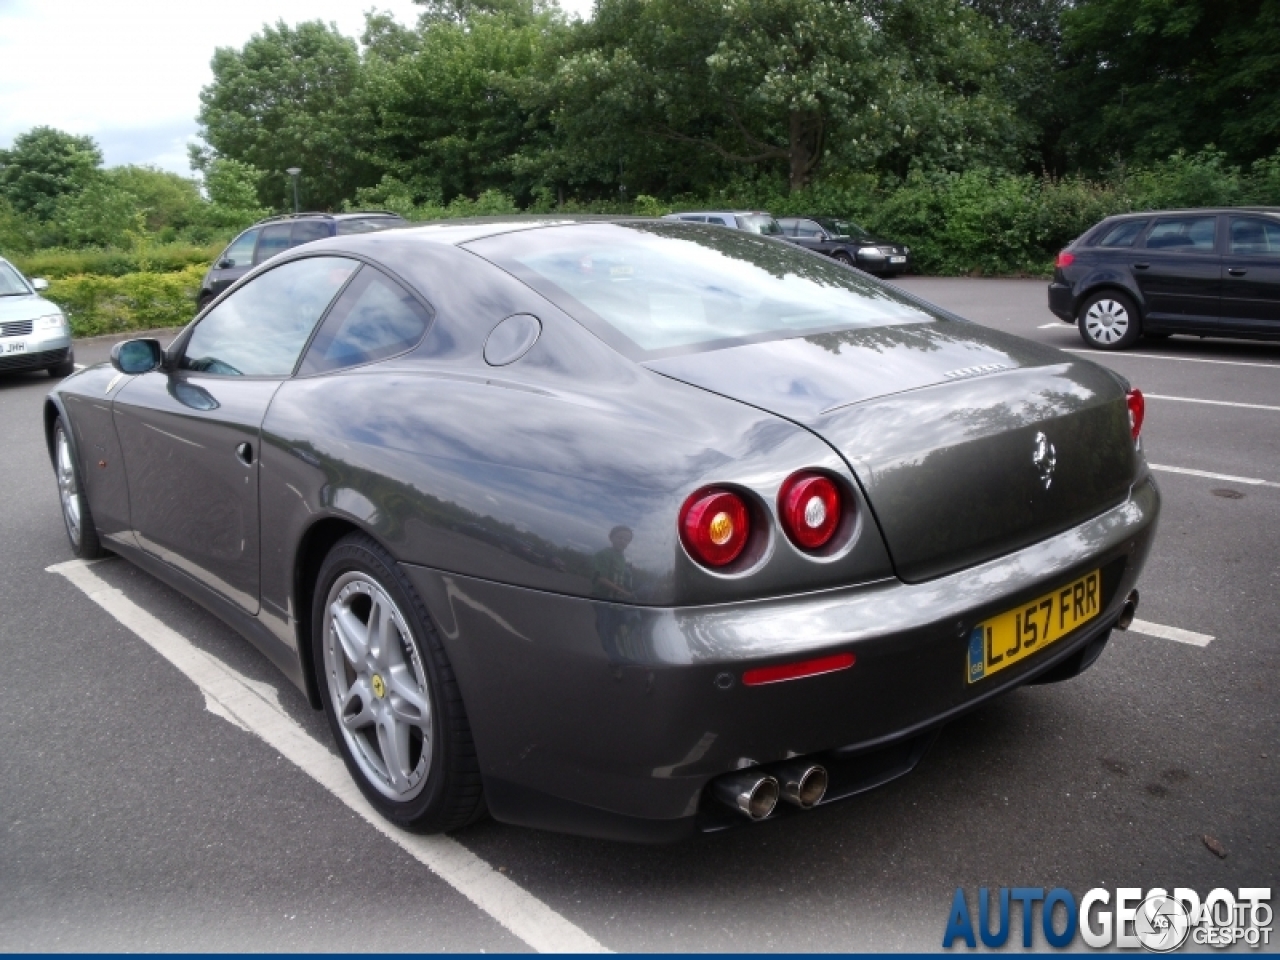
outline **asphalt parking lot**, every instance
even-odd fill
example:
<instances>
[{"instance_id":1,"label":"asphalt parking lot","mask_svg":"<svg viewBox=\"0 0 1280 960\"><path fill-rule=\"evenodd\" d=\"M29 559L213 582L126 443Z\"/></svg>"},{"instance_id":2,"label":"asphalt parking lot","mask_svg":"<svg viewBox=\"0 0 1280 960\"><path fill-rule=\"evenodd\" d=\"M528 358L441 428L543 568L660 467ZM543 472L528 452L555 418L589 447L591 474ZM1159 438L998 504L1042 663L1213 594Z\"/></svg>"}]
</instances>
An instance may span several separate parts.
<instances>
[{"instance_id":1,"label":"asphalt parking lot","mask_svg":"<svg viewBox=\"0 0 1280 960\"><path fill-rule=\"evenodd\" d=\"M1064 886L1078 895L1093 886L1280 887L1280 427L1280 344L1174 339L1142 342L1129 354L1090 354L1127 377L1149 397L1144 442L1165 498L1161 529L1143 581L1138 629L1115 635L1098 664L1073 682L1023 689L948 726L914 773L883 788L813 813L667 847L634 847L480 823L445 842L419 842L371 824L325 773L337 762L323 718L253 648L193 603L117 558L92 566L99 599L151 615L130 627L111 615L72 577L47 569L70 559L40 425L41 402L51 383L44 374L0 376L0 483L6 495L0 522L0 644L7 666L0 674L0 950L236 950L521 951L541 946L599 946L608 950L790 951L938 949L955 887ZM906 278L901 286L982 323L1071 350L1085 350L1077 334L1046 311L1043 281ZM157 649L157 623L206 657L198 662L252 691L269 731L230 713ZM81 363L105 360L108 344L78 345Z\"/></svg>"}]
</instances>

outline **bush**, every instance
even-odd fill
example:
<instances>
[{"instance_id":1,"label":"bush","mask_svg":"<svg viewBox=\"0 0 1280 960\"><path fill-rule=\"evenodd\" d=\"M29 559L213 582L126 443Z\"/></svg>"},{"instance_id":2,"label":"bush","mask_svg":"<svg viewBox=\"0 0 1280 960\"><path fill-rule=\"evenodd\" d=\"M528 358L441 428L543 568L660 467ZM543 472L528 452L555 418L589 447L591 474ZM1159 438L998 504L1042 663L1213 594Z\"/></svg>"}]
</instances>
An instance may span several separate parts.
<instances>
[{"instance_id":1,"label":"bush","mask_svg":"<svg viewBox=\"0 0 1280 960\"><path fill-rule=\"evenodd\" d=\"M195 311L195 298L205 269L200 266L190 266L181 271L165 273L147 272L131 273L116 277L87 274L76 275L54 280L44 295L63 309L69 319L73 335L78 337L181 326L191 319Z\"/></svg>"},{"instance_id":2,"label":"bush","mask_svg":"<svg viewBox=\"0 0 1280 960\"><path fill-rule=\"evenodd\" d=\"M42 250L27 255L11 257L13 263L29 277L43 277L50 280L84 274L118 277L131 273L146 272L166 273L182 271L193 266L207 267L224 247L224 242L207 246L177 244L158 246L142 245L133 250L105 249L92 248L76 250L55 248Z\"/></svg>"}]
</instances>

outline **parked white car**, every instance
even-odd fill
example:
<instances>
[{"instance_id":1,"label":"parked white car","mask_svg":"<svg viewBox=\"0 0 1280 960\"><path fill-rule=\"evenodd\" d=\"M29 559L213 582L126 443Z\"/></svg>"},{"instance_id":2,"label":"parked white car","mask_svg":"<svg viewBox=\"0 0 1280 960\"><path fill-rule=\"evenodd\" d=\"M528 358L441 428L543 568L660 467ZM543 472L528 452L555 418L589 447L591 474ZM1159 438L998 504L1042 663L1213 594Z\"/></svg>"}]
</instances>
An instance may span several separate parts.
<instances>
[{"instance_id":1,"label":"parked white car","mask_svg":"<svg viewBox=\"0 0 1280 960\"><path fill-rule=\"evenodd\" d=\"M39 294L48 287L47 281L40 279L29 280L8 261L0 257L0 372L19 370L44 369L54 378L66 377L75 369L70 326L60 308Z\"/></svg>"}]
</instances>

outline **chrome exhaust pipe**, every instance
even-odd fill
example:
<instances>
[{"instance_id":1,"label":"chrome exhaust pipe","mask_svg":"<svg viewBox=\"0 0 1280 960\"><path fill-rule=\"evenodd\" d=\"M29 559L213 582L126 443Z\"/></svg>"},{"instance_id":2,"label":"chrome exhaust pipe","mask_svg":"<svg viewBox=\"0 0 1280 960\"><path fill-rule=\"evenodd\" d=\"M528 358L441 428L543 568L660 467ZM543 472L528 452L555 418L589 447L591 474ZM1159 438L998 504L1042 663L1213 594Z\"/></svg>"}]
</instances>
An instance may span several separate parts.
<instances>
[{"instance_id":1,"label":"chrome exhaust pipe","mask_svg":"<svg viewBox=\"0 0 1280 960\"><path fill-rule=\"evenodd\" d=\"M1115 624L1115 628L1123 631L1128 629L1134 619L1139 601L1139 593L1135 588L1127 597L1121 611L1120 615Z\"/></svg>"},{"instance_id":2,"label":"chrome exhaust pipe","mask_svg":"<svg viewBox=\"0 0 1280 960\"><path fill-rule=\"evenodd\" d=\"M736 811L755 821L766 819L774 810L779 796L779 785L777 779L757 768L723 776L713 782L713 791L718 799Z\"/></svg>"},{"instance_id":3,"label":"chrome exhaust pipe","mask_svg":"<svg viewBox=\"0 0 1280 960\"><path fill-rule=\"evenodd\" d=\"M810 809L821 801L827 789L829 780L828 774L824 767L806 762L795 762L773 768L780 782L782 798L794 805L803 809Z\"/></svg>"}]
</instances>

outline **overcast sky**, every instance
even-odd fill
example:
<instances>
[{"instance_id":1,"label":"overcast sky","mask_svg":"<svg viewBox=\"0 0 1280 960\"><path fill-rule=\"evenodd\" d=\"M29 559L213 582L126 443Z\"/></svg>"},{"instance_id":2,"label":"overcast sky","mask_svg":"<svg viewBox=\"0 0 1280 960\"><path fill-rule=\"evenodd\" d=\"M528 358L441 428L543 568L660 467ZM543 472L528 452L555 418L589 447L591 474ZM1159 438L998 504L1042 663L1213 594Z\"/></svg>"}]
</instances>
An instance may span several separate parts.
<instances>
[{"instance_id":1,"label":"overcast sky","mask_svg":"<svg viewBox=\"0 0 1280 960\"><path fill-rule=\"evenodd\" d=\"M289 24L318 19L334 23L343 34L359 39L366 9L387 10L405 24L415 23L419 9L409 0L219 0L197 3L190 0L0 0L0 147L10 146L15 136L37 125L49 125L71 133L92 135L103 150L106 165L150 164L188 175L186 143L196 136L200 89L213 79L208 63L218 46L240 47L266 23L282 20ZM561 0L562 9L588 16L592 0Z\"/></svg>"}]
</instances>

